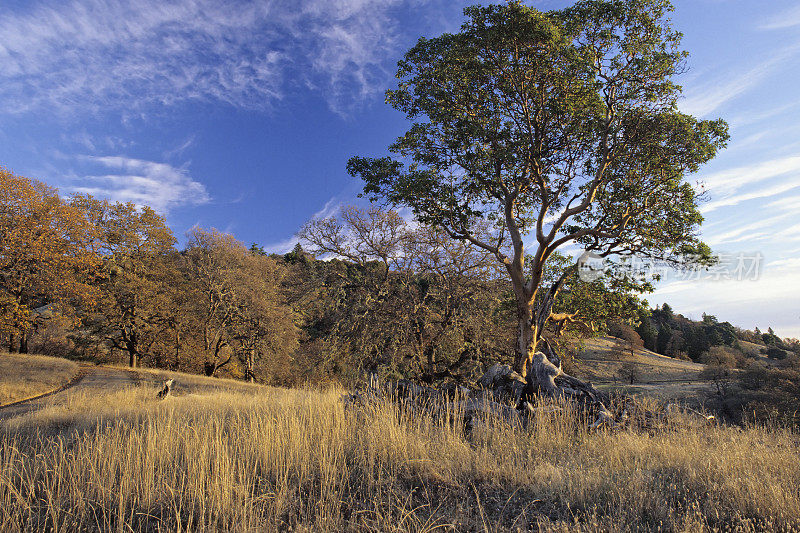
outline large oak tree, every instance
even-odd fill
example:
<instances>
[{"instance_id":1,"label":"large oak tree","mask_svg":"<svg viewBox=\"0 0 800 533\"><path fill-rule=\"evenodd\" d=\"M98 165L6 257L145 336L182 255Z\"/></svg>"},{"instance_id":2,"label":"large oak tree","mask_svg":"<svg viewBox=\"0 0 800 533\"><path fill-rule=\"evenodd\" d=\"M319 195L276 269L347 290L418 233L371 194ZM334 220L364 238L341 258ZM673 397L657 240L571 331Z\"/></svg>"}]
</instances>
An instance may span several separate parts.
<instances>
[{"instance_id":1,"label":"large oak tree","mask_svg":"<svg viewBox=\"0 0 800 533\"><path fill-rule=\"evenodd\" d=\"M517 2L465 9L467 20L458 33L420 40L399 63L397 88L387 92L387 101L414 123L390 148L397 158L350 158L348 171L364 179L366 195L409 207L421 222L439 226L453 238L467 242L492 254L510 275L516 300L518 323L515 368L546 392L556 393L550 361L537 350L541 335L553 318L552 304L565 279L574 273L574 266L551 284L543 283L545 267L555 251L567 245L578 245L603 257L631 254L674 260L689 252L707 258L709 250L699 239L700 216L696 191L684 178L712 158L727 140L727 125L721 120L699 120L677 110L681 89L675 82L687 54L679 48L681 35L672 29L667 15L672 8L667 0L585 0L561 11L541 12ZM480 238L473 229L484 220L495 225L494 239Z\"/></svg>"},{"instance_id":2,"label":"large oak tree","mask_svg":"<svg viewBox=\"0 0 800 533\"><path fill-rule=\"evenodd\" d=\"M96 292L89 282L99 263L99 259L89 246L94 231L84 216L82 208L76 200L66 201L59 196L57 190L38 181L19 176L0 168L0 333L9 340L9 349L15 349L14 337L19 337L19 350L27 353L27 339L36 322L36 309L46 306L56 308L61 315L68 315L75 306L86 306L96 298Z\"/></svg>"},{"instance_id":3,"label":"large oak tree","mask_svg":"<svg viewBox=\"0 0 800 533\"><path fill-rule=\"evenodd\" d=\"M344 290L337 295L347 301L339 307L347 314L336 318L335 334L329 337L345 339L349 347L339 350L360 353L360 363L375 370L379 366L427 381L456 377L492 349L493 335L503 328L494 321L493 312L501 306L502 291L492 291L496 286L495 268L487 252L451 239L438 227L407 223L397 212L374 207L364 210L352 206L331 217L309 220L297 234L314 254L343 258L351 267L343 266L348 273L340 279ZM324 299L329 302L336 301L337 291L329 291ZM352 274L357 271L362 279L356 280Z\"/></svg>"},{"instance_id":4,"label":"large oak tree","mask_svg":"<svg viewBox=\"0 0 800 533\"><path fill-rule=\"evenodd\" d=\"M73 201L93 229L93 238L89 246L95 254L102 258L102 267L95 283L101 294L94 312L83 315L88 341L106 343L127 354L131 368L138 366L141 357L151 355L151 349L163 339L172 322L176 272L173 259L175 238L162 217L149 207L139 207L132 203L112 202L87 196L76 196Z\"/></svg>"}]
</instances>

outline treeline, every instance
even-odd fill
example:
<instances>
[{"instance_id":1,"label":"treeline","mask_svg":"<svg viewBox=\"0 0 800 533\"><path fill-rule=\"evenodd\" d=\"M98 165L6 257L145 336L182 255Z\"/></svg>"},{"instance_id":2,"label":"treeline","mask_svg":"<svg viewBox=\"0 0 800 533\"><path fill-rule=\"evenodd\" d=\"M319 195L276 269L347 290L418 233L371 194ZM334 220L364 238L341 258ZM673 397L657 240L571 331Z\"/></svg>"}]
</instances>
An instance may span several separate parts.
<instances>
[{"instance_id":1,"label":"treeline","mask_svg":"<svg viewBox=\"0 0 800 533\"><path fill-rule=\"evenodd\" d=\"M274 383L354 377L364 369L391 376L435 380L475 371L489 358L500 359L512 336L505 289L488 268L486 258L428 228L413 227L392 211L347 209L340 218L313 222L304 229L319 254L333 253L342 259L318 260L298 247L286 256L268 255L255 245L248 248L230 235L194 227L183 250L175 249L176 240L163 218L151 209L127 203L112 203L79 194L64 200L53 187L3 171L0 175L0 273L0 335L9 351L34 352L104 361L118 361L213 375L225 375Z\"/></svg>"},{"instance_id":2,"label":"treeline","mask_svg":"<svg viewBox=\"0 0 800 533\"><path fill-rule=\"evenodd\" d=\"M728 322L720 322L715 316L704 313L701 321L694 321L674 312L668 304L640 314L636 331L639 335L645 348L658 353L672 357L691 360L697 362L705 362L705 357L713 347L729 347L743 354L753 353L753 349L743 347L742 342L759 345L758 353L776 360L781 360L792 354L800 354L800 340L791 338L782 339L775 334L771 327L764 334L757 327L753 330L748 330L734 326Z\"/></svg>"},{"instance_id":3,"label":"treeline","mask_svg":"<svg viewBox=\"0 0 800 533\"><path fill-rule=\"evenodd\" d=\"M706 365L700 376L712 384L706 402L707 407L713 408L729 420L737 423L767 420L800 428L800 340L792 338L780 339L771 328L762 333L759 329L749 330L736 327L727 322L719 322L714 315L704 314L701 321L693 321L673 312L669 305L664 305L641 315L636 330L646 348L668 356L693 360Z\"/></svg>"},{"instance_id":4,"label":"treeline","mask_svg":"<svg viewBox=\"0 0 800 533\"><path fill-rule=\"evenodd\" d=\"M346 208L335 216L307 223L299 234L308 251L299 246L286 255L269 255L256 245L247 247L230 235L213 230L192 229L185 247L178 251L175 238L162 217L149 208L75 195L64 200L53 187L3 171L0 175L0 223L3 229L0 238L0 337L9 350L85 358L98 361L121 361L177 370L288 384L300 381L355 378L363 371L376 372L387 378L409 378L430 382L448 379L467 381L479 375L489 363L511 360L515 310L510 287L489 256L430 227L414 224L390 210ZM566 331L575 330L585 334L604 330L607 323L622 316L630 320L641 310L643 302L624 288L597 281L583 284L575 275L568 280L553 308L560 316L546 335L556 347ZM556 256L546 277L556 278L572 261Z\"/></svg>"},{"instance_id":5,"label":"treeline","mask_svg":"<svg viewBox=\"0 0 800 533\"><path fill-rule=\"evenodd\" d=\"M231 373L250 380L260 376L274 379L296 348L298 337L291 312L280 290L284 271L274 259L254 255L229 235L194 228L184 250L175 250L175 238L162 217L147 207L140 208L128 203L112 203L79 194L65 200L52 187L3 171L0 175L0 251L0 329L9 351L38 352L106 360L124 357L132 367L145 358L150 365L215 375L228 367ZM262 368L267 364L272 370L266 375Z\"/></svg>"},{"instance_id":6,"label":"treeline","mask_svg":"<svg viewBox=\"0 0 800 533\"><path fill-rule=\"evenodd\" d=\"M388 378L409 378L427 382L446 380L471 381L493 362L510 362L516 326L514 300L503 272L498 272L491 257L428 226L416 224L389 210L348 208L328 218L309 221L299 232L302 245L286 255L267 254L256 245L247 247L229 234L194 227L181 250L163 218L151 209L127 203L113 203L83 195L61 198L55 188L0 170L0 339L8 350L102 360L283 384L334 379L350 381L366 370ZM556 316L545 336L568 370L572 362L568 337L610 332L627 339L638 334L644 347L665 355L707 362L723 358L725 368L745 368L758 357L788 364L797 359L799 341L739 329L708 314L698 323L676 314L666 305L650 311L631 282L611 276L588 282L570 276L552 308ZM570 258L554 255L544 279L554 280L573 264ZM759 343L757 351L743 349L743 342Z\"/></svg>"}]
</instances>

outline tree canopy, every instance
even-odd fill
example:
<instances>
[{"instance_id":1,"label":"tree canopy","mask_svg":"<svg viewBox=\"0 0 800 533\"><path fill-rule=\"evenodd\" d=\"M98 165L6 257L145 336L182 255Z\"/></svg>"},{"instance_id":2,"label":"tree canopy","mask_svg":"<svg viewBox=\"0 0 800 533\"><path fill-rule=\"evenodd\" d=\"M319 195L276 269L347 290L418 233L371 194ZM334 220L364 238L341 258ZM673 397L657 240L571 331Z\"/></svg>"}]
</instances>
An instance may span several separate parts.
<instances>
[{"instance_id":1,"label":"tree canopy","mask_svg":"<svg viewBox=\"0 0 800 533\"><path fill-rule=\"evenodd\" d=\"M699 238L698 193L684 178L712 158L728 139L727 126L723 120L699 120L677 110L681 90L674 78L682 71L687 54L680 49L680 34L671 28L667 15L672 6L665 0L585 0L561 11L541 12L517 2L465 9L466 21L459 32L419 41L398 64L398 87L387 92L387 101L413 122L409 130L388 148L396 157L352 157L348 163L348 172L365 180L364 193L372 199L410 207L419 221L440 227L452 238L468 242L492 255L509 273L517 302L519 321L516 366L525 375L543 330L552 317L552 304L562 282L557 279L542 295L546 264L557 249L576 244L603 257L636 254L678 262L685 253L704 261L711 253ZM482 237L474 229L484 221L492 226L491 238Z\"/></svg>"},{"instance_id":2,"label":"tree canopy","mask_svg":"<svg viewBox=\"0 0 800 533\"><path fill-rule=\"evenodd\" d=\"M93 237L93 230L76 201L64 201L55 189L35 180L30 180L0 168L0 334L20 337L20 351L27 351L27 336L35 322L35 309L47 305L56 305L66 309L68 305L88 305L98 295L88 283L99 259L86 247Z\"/></svg>"}]
</instances>

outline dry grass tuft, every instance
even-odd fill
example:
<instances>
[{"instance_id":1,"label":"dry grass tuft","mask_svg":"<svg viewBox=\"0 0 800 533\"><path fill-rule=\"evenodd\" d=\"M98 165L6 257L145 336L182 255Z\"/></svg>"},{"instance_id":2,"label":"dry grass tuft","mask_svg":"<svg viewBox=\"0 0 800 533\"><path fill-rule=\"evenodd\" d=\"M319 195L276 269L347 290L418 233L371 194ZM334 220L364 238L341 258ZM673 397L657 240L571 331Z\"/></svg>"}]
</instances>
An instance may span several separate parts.
<instances>
[{"instance_id":1,"label":"dry grass tuft","mask_svg":"<svg viewBox=\"0 0 800 533\"><path fill-rule=\"evenodd\" d=\"M41 394L47 393L64 385L78 372L78 365L74 362L65 359L33 355L0 353L0 406Z\"/></svg>"},{"instance_id":2,"label":"dry grass tuft","mask_svg":"<svg viewBox=\"0 0 800 533\"><path fill-rule=\"evenodd\" d=\"M156 402L152 388L136 387L101 398L74 397L69 403L5 422L0 433L0 531L159 531L364 530L387 531L430 531L438 529L497 531L522 529L606 531L611 530L788 530L800 526L800 459L797 435L773 428L688 427L679 420L659 434L590 432L575 413L544 415L526 429L487 419L465 434L460 413L413 417L389 402L346 412L338 390L316 391L264 389L258 394L187 395Z\"/></svg>"}]
</instances>

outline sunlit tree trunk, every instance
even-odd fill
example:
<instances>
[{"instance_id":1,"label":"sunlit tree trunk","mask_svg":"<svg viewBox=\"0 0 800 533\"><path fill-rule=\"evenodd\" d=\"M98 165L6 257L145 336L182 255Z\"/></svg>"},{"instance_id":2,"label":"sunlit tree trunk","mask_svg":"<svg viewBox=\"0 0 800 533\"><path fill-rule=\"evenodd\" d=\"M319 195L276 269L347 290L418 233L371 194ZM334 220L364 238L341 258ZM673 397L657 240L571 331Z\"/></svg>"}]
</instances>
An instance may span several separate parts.
<instances>
[{"instance_id":1,"label":"sunlit tree trunk","mask_svg":"<svg viewBox=\"0 0 800 533\"><path fill-rule=\"evenodd\" d=\"M129 365L132 369L138 367L139 354L136 342L135 335L125 340L126 350L129 354Z\"/></svg>"},{"instance_id":2,"label":"sunlit tree trunk","mask_svg":"<svg viewBox=\"0 0 800 533\"><path fill-rule=\"evenodd\" d=\"M533 311L531 306L527 303L520 303L518 306L518 326L514 368L521 376L527 376L531 361L537 347L538 341L538 331L535 324Z\"/></svg>"}]
</instances>

